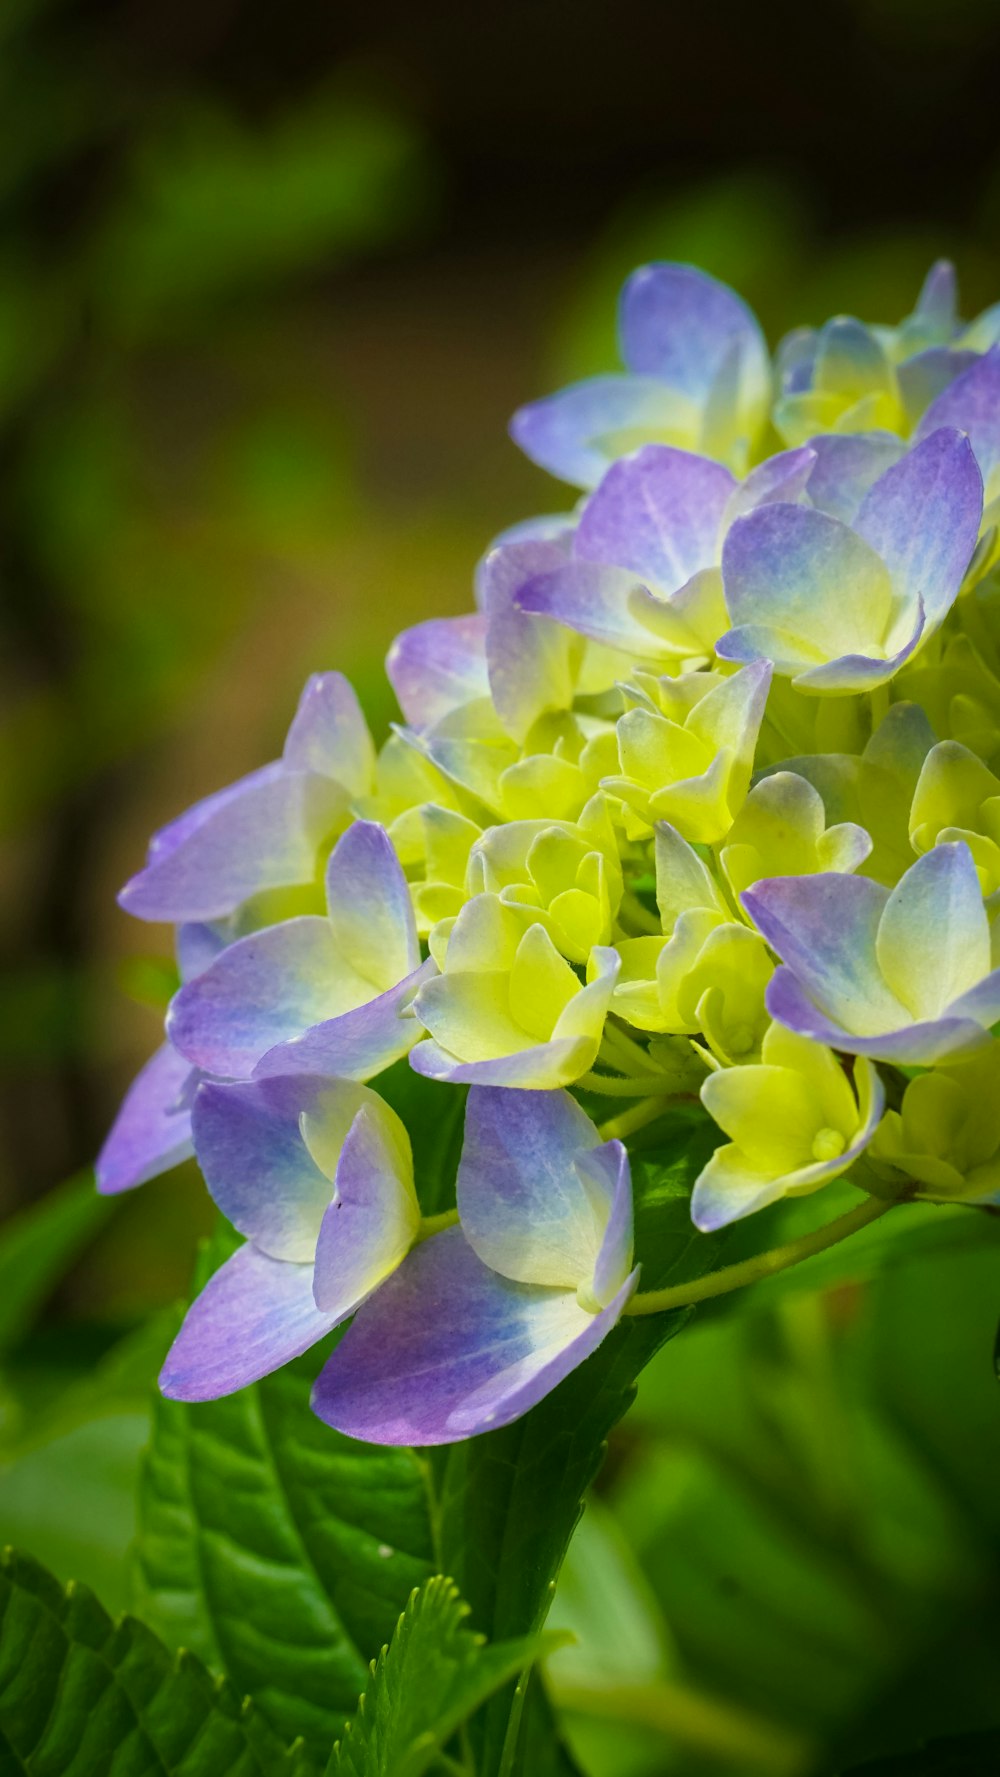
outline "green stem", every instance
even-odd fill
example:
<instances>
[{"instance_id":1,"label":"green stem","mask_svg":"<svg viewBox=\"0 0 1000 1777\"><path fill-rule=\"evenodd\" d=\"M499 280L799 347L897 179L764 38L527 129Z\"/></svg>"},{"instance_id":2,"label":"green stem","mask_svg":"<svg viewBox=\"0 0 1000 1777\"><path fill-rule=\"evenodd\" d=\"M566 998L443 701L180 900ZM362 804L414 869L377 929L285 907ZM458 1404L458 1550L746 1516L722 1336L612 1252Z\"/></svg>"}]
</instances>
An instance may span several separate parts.
<instances>
[{"instance_id":1,"label":"green stem","mask_svg":"<svg viewBox=\"0 0 1000 1777\"><path fill-rule=\"evenodd\" d=\"M833 1246L878 1219L899 1203L900 1198L884 1199L869 1198L859 1206L821 1228L790 1242L749 1259L723 1268L692 1282L637 1295L625 1306L624 1313L634 1315L648 1315L693 1305L765 1279Z\"/></svg>"},{"instance_id":2,"label":"green stem","mask_svg":"<svg viewBox=\"0 0 1000 1777\"><path fill-rule=\"evenodd\" d=\"M453 1225L457 1224L459 1217L457 1207L432 1216L422 1217L416 1237L415 1244L425 1240Z\"/></svg>"},{"instance_id":3,"label":"green stem","mask_svg":"<svg viewBox=\"0 0 1000 1777\"><path fill-rule=\"evenodd\" d=\"M602 1141L614 1139L623 1140L660 1116L670 1104L695 1095L663 1093L645 1099L599 1126L599 1131Z\"/></svg>"},{"instance_id":4,"label":"green stem","mask_svg":"<svg viewBox=\"0 0 1000 1777\"><path fill-rule=\"evenodd\" d=\"M665 1076L648 1073L642 1076L623 1078L599 1074L592 1071L581 1075L574 1083L579 1088L610 1097L648 1097L658 1093L663 1094L666 1083Z\"/></svg>"},{"instance_id":5,"label":"green stem","mask_svg":"<svg viewBox=\"0 0 1000 1777\"><path fill-rule=\"evenodd\" d=\"M645 1074L651 1071L654 1065L647 1050L616 1025L610 1022L605 1025L602 1042L629 1064L629 1071Z\"/></svg>"}]
</instances>

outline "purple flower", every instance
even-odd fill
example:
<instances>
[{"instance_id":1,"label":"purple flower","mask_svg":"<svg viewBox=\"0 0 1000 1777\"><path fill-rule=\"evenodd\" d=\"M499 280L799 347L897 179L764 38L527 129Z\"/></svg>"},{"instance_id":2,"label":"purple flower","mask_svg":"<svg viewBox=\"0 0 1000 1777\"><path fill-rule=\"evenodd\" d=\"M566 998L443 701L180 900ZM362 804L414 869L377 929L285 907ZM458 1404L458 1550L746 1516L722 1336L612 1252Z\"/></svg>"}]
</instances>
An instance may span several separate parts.
<instances>
[{"instance_id":1,"label":"purple flower","mask_svg":"<svg viewBox=\"0 0 1000 1777\"><path fill-rule=\"evenodd\" d=\"M457 1192L461 1224L419 1245L356 1317L317 1381L313 1405L320 1417L346 1434L378 1443L427 1445L450 1442L508 1423L534 1406L593 1351L616 1323L638 1280L632 1265L632 1199L627 1154L619 1142L600 1143L599 1134L569 1094L472 1088Z\"/></svg>"},{"instance_id":2,"label":"purple flower","mask_svg":"<svg viewBox=\"0 0 1000 1777\"><path fill-rule=\"evenodd\" d=\"M720 658L743 663L765 659L803 691L841 694L867 690L890 679L926 636L939 626L956 597L976 543L982 509L982 480L967 438L952 429L939 428L891 466L870 487L851 526L810 507L779 503L763 505L731 526L723 548L722 566L725 600L733 626L717 645Z\"/></svg>"},{"instance_id":3,"label":"purple flower","mask_svg":"<svg viewBox=\"0 0 1000 1777\"><path fill-rule=\"evenodd\" d=\"M767 990L766 1003L771 1016L790 1030L840 1050L903 1065L927 1065L983 1047L1000 1015L1000 969L991 968L990 928L975 866L967 844L946 842L916 860L892 891L865 877L828 873L763 880L741 897L744 908L782 962Z\"/></svg>"},{"instance_id":4,"label":"purple flower","mask_svg":"<svg viewBox=\"0 0 1000 1777\"><path fill-rule=\"evenodd\" d=\"M199 802L153 837L146 866L120 891L119 902L131 915L156 922L213 921L229 915L251 898L266 891L315 882L319 846L348 822L352 803L372 790L375 751L354 691L342 673L315 674L306 685L280 759Z\"/></svg>"},{"instance_id":5,"label":"purple flower","mask_svg":"<svg viewBox=\"0 0 1000 1777\"><path fill-rule=\"evenodd\" d=\"M728 462L742 472L766 420L771 390L771 371L765 342L752 312L728 287L692 266L659 262L638 269L623 287L619 310L619 337L627 374L596 376L518 410L511 423L512 438L534 462L575 486L595 487L610 462L648 441L660 440Z\"/></svg>"},{"instance_id":6,"label":"purple flower","mask_svg":"<svg viewBox=\"0 0 1000 1777\"><path fill-rule=\"evenodd\" d=\"M247 1241L214 1275L191 1306L159 1379L165 1395L184 1400L212 1399L248 1385L301 1353L347 1316L391 1273L411 1246L420 1224L409 1140L400 1120L374 1092L358 1084L299 1076L247 1083L202 1085L194 1102L193 1129L198 1159L216 1204Z\"/></svg>"},{"instance_id":7,"label":"purple flower","mask_svg":"<svg viewBox=\"0 0 1000 1777\"><path fill-rule=\"evenodd\" d=\"M304 915L255 932L228 947L197 979L181 988L168 1014L168 1033L177 1050L205 1072L228 1079L295 1071L367 1080L407 1052L422 1034L409 1008L420 985L434 970L434 963L422 964L409 888L385 829L359 820L348 829L332 852L326 872L327 917Z\"/></svg>"}]
</instances>

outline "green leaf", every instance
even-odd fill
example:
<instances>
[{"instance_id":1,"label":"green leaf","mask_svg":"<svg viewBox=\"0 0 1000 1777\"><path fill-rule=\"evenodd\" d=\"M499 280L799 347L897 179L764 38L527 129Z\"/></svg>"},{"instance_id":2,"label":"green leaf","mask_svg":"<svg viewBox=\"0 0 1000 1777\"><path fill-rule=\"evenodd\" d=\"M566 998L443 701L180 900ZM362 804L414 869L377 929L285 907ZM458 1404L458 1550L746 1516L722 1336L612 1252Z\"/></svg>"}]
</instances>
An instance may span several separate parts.
<instances>
[{"instance_id":1,"label":"green leaf","mask_svg":"<svg viewBox=\"0 0 1000 1777\"><path fill-rule=\"evenodd\" d=\"M330 1341L283 1370L226 1399L192 1406L158 1399L154 1408L152 1443L141 1479L133 1604L167 1640L188 1646L252 1696L283 1739L299 1733L324 1756L364 1685L370 1661L389 1637L411 1591L434 1571L426 1464L411 1451L369 1446L341 1436L323 1424L310 1409L310 1389ZM224 1257L224 1242L215 1240L213 1257Z\"/></svg>"},{"instance_id":2,"label":"green leaf","mask_svg":"<svg viewBox=\"0 0 1000 1777\"><path fill-rule=\"evenodd\" d=\"M468 1611L452 1581L438 1575L412 1595L398 1623L392 1641L372 1667L370 1683L328 1766L327 1777L421 1777L459 1728L489 1696L533 1661L539 1643L531 1637L491 1646L466 1626Z\"/></svg>"},{"instance_id":3,"label":"green leaf","mask_svg":"<svg viewBox=\"0 0 1000 1777\"><path fill-rule=\"evenodd\" d=\"M92 1173L88 1170L52 1191L37 1204L16 1215L5 1225L0 1241L0 1352L12 1348L29 1328L36 1313L76 1255L107 1220L115 1205L97 1194Z\"/></svg>"},{"instance_id":4,"label":"green leaf","mask_svg":"<svg viewBox=\"0 0 1000 1777\"><path fill-rule=\"evenodd\" d=\"M192 1654L172 1655L146 1626L127 1616L116 1625L86 1586L65 1588L34 1560L9 1550L0 1559L0 1770L9 1777L170 1777L298 1777L304 1777L306 1766L300 1749L284 1750L251 1704L242 1701L229 1684L216 1682Z\"/></svg>"},{"instance_id":5,"label":"green leaf","mask_svg":"<svg viewBox=\"0 0 1000 1777\"><path fill-rule=\"evenodd\" d=\"M450 1448L440 1465L442 1564L454 1574L478 1626L492 1641L537 1632L545 1618L558 1572L580 1513L583 1496L601 1464L608 1434L631 1402L636 1377L659 1347L675 1335L691 1316L684 1312L623 1320L592 1357L531 1412L515 1424ZM702 1274L718 1258L722 1239L697 1234L689 1218L690 1189L716 1137L711 1129L683 1125L675 1132L673 1148L639 1156L633 1167L636 1198L636 1250L642 1264L642 1287L657 1288ZM515 1769L520 1702L501 1695L475 1725L483 1777Z\"/></svg>"}]
</instances>

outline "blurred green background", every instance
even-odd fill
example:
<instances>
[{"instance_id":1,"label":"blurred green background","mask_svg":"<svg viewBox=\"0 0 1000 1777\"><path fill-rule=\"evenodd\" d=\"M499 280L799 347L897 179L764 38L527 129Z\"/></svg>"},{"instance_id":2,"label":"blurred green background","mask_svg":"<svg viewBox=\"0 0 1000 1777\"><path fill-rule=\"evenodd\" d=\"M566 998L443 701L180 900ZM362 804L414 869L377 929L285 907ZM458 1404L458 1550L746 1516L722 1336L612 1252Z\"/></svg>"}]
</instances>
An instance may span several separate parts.
<instances>
[{"instance_id":1,"label":"blurred green background","mask_svg":"<svg viewBox=\"0 0 1000 1777\"><path fill-rule=\"evenodd\" d=\"M473 562L497 529L573 498L519 458L504 430L517 403L614 361L614 293L627 270L648 256L690 258L739 287L770 335L842 308L887 321L905 313L933 256L957 259L967 314L1000 295L1000 152L995 123L1000 14L992 0L859 0L767 8L533 3L284 7L248 0L5 0L0 10L0 1063L0 1534L124 1605L135 1468L146 1431L145 1396L210 1210L192 1167L110 1207L93 1199L85 1174L129 1078L154 1046L169 978L168 935L120 915L114 891L141 861L148 833L192 800L275 754L306 673L337 665L354 677L377 730L394 714L380 664L395 631L423 617L468 608ZM577 1622L587 1587L599 1595L578 1658L552 1674L583 1764L599 1775L810 1768L811 1746L871 1749L922 1698L928 1734L995 1725L1000 1426L991 1354L997 1312L996 1255L976 1238L892 1271L885 1286L803 1287L707 1317L655 1365L618 1440L559 1605ZM630 1648L643 1684L600 1721L593 1670L615 1671L614 1648ZM768 1725L754 1766L725 1739L742 1710Z\"/></svg>"}]
</instances>

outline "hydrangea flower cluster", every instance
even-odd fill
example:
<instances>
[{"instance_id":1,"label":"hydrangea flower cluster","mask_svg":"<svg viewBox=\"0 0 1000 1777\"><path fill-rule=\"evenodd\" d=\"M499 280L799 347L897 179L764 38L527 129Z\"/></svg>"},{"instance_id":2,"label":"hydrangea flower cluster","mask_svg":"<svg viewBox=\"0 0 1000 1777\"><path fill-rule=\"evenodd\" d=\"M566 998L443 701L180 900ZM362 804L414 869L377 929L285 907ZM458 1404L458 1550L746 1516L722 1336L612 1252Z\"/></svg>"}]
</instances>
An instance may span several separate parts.
<instances>
[{"instance_id":1,"label":"hydrangea flower cluster","mask_svg":"<svg viewBox=\"0 0 1000 1777\"><path fill-rule=\"evenodd\" d=\"M245 1241L192 1305L161 1379L167 1394L191 1401L231 1392L279 1366L350 1319L316 1386L315 1411L342 1432L384 1443L444 1443L517 1418L592 1352L619 1318L639 1308L627 1137L679 1098L698 1101L723 1138L695 1183L690 1211L697 1230L716 1230L783 1197L813 1193L846 1173L868 1193L1000 1205L1000 547L1000 306L961 323L951 267L931 270L912 314L893 328L840 317L787 338L772 362L756 320L734 292L690 266L653 263L628 279L619 308L623 373L590 380L520 410L511 431L528 456L582 493L571 508L503 535L478 566L473 614L424 622L395 640L386 667L404 719L377 749L348 680L331 671L308 682L280 759L208 798L159 833L121 902L136 917L175 924L181 985L168 1012L165 1043L132 1087L98 1164L103 1191L132 1188L194 1151L214 1201ZM380 1075L405 1057L420 1076L469 1086L455 1209L425 1216L407 1129L379 1091ZM600 1128L584 1113L581 1091L635 1103Z\"/></svg>"}]
</instances>

